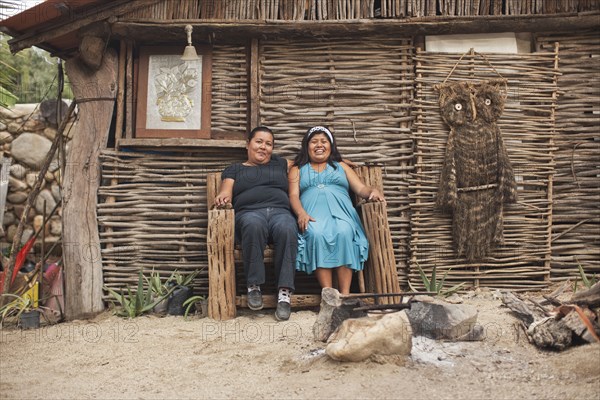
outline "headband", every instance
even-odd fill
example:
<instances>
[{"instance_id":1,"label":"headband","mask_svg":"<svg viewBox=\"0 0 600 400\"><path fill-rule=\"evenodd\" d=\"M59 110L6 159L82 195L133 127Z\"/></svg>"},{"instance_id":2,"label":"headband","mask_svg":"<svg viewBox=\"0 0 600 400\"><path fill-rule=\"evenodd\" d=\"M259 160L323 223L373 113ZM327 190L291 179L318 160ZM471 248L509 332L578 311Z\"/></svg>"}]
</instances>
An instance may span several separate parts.
<instances>
[{"instance_id":1,"label":"headband","mask_svg":"<svg viewBox=\"0 0 600 400\"><path fill-rule=\"evenodd\" d=\"M307 134L307 138L310 139L311 135L312 135L317 132L321 132L326 134L333 145L334 140L331 132L328 128L321 126L315 126L309 130Z\"/></svg>"}]
</instances>

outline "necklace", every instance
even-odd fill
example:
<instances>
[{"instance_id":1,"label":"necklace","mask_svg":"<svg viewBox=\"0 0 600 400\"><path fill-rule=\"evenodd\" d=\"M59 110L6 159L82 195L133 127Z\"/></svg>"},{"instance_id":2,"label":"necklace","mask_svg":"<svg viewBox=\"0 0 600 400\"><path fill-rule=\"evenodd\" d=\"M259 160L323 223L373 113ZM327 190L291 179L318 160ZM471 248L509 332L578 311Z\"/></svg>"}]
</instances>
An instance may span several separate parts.
<instances>
[{"instance_id":1,"label":"necklace","mask_svg":"<svg viewBox=\"0 0 600 400\"><path fill-rule=\"evenodd\" d=\"M327 167L327 163L319 163L315 165L312 163L310 163L311 168L314 172L316 175L316 180L315 178L317 188L322 189L326 186L325 185L322 180L321 175L323 174ZM325 166L321 172L320 169L321 166Z\"/></svg>"}]
</instances>

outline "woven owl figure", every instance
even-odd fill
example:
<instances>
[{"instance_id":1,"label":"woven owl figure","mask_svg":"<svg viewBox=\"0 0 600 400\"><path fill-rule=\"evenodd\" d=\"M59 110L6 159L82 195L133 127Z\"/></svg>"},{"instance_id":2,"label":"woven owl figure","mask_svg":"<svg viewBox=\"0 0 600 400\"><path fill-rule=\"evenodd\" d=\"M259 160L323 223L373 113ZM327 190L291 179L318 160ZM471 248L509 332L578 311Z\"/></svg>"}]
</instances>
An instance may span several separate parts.
<instances>
[{"instance_id":1,"label":"woven owl figure","mask_svg":"<svg viewBox=\"0 0 600 400\"><path fill-rule=\"evenodd\" d=\"M503 242L503 204L517 201L516 184L513 171L497 122L503 111L505 98L502 81L485 81L481 83L463 82L454 82L440 86L439 104L442 117L450 129L436 202L437 206L453 215L452 231L457 253L464 256L470 262L479 260L487 256L496 245Z\"/></svg>"}]
</instances>

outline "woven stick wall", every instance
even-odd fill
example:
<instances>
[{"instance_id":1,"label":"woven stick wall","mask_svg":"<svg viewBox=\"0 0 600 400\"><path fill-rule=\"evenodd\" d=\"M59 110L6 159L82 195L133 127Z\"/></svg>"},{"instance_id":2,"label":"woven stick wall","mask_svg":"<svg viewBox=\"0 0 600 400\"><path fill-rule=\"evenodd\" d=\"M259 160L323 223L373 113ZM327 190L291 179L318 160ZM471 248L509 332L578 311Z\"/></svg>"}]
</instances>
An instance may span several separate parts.
<instances>
[{"instance_id":1,"label":"woven stick wall","mask_svg":"<svg viewBox=\"0 0 600 400\"><path fill-rule=\"evenodd\" d=\"M165 277L175 270L186 273L199 269L203 271L194 282L202 294L207 292L207 264L206 241L207 218L206 203L206 173L219 171L229 164L245 157L245 149L224 151L220 149L206 149L199 153L177 155L129 152L105 150L101 156L103 184L99 189L98 218L102 248L104 282L108 287L117 288L136 283L138 271L143 268L148 274L153 269Z\"/></svg>"},{"instance_id":2,"label":"woven stick wall","mask_svg":"<svg viewBox=\"0 0 600 400\"><path fill-rule=\"evenodd\" d=\"M557 105L555 151L556 172L554 179L552 242L552 279L559 280L570 278L579 278L578 263L582 266L587 274L600 274L600 181L599 177L600 163L600 39L597 32L579 32L575 34L542 34L537 37L538 44L544 51L551 51L555 42L559 42L560 64L561 75L558 82L561 93Z\"/></svg>"},{"instance_id":3,"label":"woven stick wall","mask_svg":"<svg viewBox=\"0 0 600 400\"><path fill-rule=\"evenodd\" d=\"M392 233L400 285L406 285L407 248L409 231L407 174L412 170L412 141L410 135L410 102L413 96L413 68L411 60L412 46L409 40L370 37L368 41L362 40L340 39L323 42L307 41L262 41L260 47L260 108L261 123L272 127L276 135L276 151L284 156L293 157L299 148L301 140L307 129L315 125L326 125L333 129L341 152L344 157L356 162L377 162L383 165L385 195L388 202L388 217Z\"/></svg>"},{"instance_id":4,"label":"woven stick wall","mask_svg":"<svg viewBox=\"0 0 600 400\"><path fill-rule=\"evenodd\" d=\"M166 0L154 5L138 9L125 15L128 18L144 18L170 20L175 19L240 20L345 20L375 18L394 18L442 16L529 15L585 12L600 9L600 3L596 0L462 0L382 0L377 2L372 0L198 0Z\"/></svg>"},{"instance_id":5,"label":"woven stick wall","mask_svg":"<svg viewBox=\"0 0 600 400\"><path fill-rule=\"evenodd\" d=\"M489 258L477 264L469 264L462 258L457 258L452 244L451 217L440 213L434 206L449 130L441 119L437 95L432 86L441 82L447 77L461 55L416 52L416 88L414 139L416 143L415 156L415 171L411 184L412 231L411 246L410 281L414 286L423 288L417 267L420 266L429 277L436 266L438 277L448 271L447 286L463 282L469 285L520 290L539 289L548 285L550 272L550 236L551 194L548 190L553 172L553 114L557 89L555 82L558 72L555 66L557 59L555 54L511 55L507 54L489 55L488 59L498 72L508 79L508 98L499 125L517 178L519 202L505 207L504 235L505 245L495 250ZM499 77L491 68L476 56L466 56L451 76L449 80L476 80Z\"/></svg>"},{"instance_id":6,"label":"woven stick wall","mask_svg":"<svg viewBox=\"0 0 600 400\"><path fill-rule=\"evenodd\" d=\"M246 47L242 46L214 45L212 53L213 60L212 75L211 131L213 138L225 137L227 133L242 133L246 131L247 117L248 83Z\"/></svg>"}]
</instances>

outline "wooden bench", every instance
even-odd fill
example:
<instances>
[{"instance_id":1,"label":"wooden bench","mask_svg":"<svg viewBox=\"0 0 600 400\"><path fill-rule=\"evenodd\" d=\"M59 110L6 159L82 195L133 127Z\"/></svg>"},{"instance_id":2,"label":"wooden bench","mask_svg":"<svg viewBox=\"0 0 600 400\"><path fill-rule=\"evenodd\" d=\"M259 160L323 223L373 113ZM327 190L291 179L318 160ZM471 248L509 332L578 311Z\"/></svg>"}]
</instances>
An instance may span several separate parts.
<instances>
[{"instance_id":1,"label":"wooden bench","mask_svg":"<svg viewBox=\"0 0 600 400\"><path fill-rule=\"evenodd\" d=\"M207 180L208 231L207 238L209 286L208 303L208 317L218 320L224 320L236 318L236 307L247 307L243 267L236 274L236 265L242 265L241 250L237 249L234 242L234 225L235 217L233 209L214 209L214 199L218 191L221 180L221 173L208 173ZM393 248L387 216L387 209L384 204L375 202L369 203L359 202L361 219L370 245L369 256L364 271L358 274L358 286L360 292L381 293L400 293ZM320 288L315 277L300 273L296 274L296 290L292 298L292 308L316 306L320 305ZM362 166L355 170L367 185L377 187L383 194L382 168L374 166ZM266 267L267 280L263 290L263 301L266 308L275 308L277 299L275 288L268 289L273 281L273 269ZM272 251L268 246L265 252L265 263L272 263ZM395 299L384 299L383 301L395 302ZM270 290L273 294L269 295Z\"/></svg>"}]
</instances>

